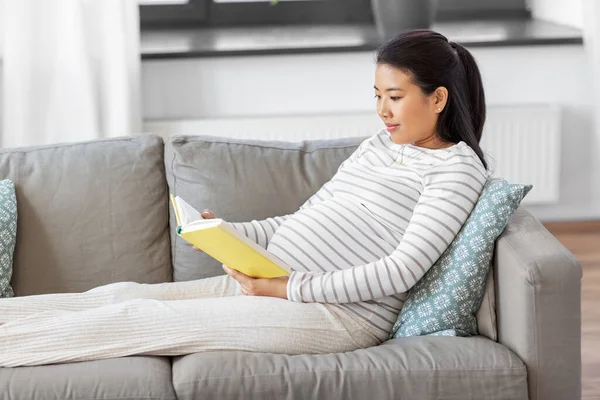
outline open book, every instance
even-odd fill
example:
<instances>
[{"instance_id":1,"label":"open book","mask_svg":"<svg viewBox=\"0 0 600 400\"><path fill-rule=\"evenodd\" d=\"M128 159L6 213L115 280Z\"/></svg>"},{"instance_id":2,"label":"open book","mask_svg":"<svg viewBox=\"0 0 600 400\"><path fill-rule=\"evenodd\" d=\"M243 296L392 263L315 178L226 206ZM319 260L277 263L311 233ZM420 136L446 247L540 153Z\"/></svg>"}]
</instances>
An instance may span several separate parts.
<instances>
[{"instance_id":1,"label":"open book","mask_svg":"<svg viewBox=\"0 0 600 400\"><path fill-rule=\"evenodd\" d=\"M184 239L228 267L239 271L247 275L258 278L269 278L289 275L292 269L275 256L238 231L230 224L220 218L210 219L204 219L198 211L178 196L170 195L177 221L177 234Z\"/></svg>"}]
</instances>

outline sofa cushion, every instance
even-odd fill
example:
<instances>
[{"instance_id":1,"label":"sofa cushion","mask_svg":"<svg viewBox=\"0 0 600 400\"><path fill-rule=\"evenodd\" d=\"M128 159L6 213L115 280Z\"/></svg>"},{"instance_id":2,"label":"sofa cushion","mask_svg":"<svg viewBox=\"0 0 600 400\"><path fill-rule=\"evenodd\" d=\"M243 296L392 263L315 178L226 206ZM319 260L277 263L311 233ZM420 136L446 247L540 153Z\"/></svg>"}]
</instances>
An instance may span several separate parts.
<instances>
[{"instance_id":1,"label":"sofa cushion","mask_svg":"<svg viewBox=\"0 0 600 400\"><path fill-rule=\"evenodd\" d=\"M58 292L81 292L103 284L120 281L135 281L143 283L165 282L171 279L170 250L168 231L168 201L164 167L164 146L161 137L150 135L38 147L0 150L0 177L10 179L15 183L19 212L12 284L17 296Z\"/></svg>"},{"instance_id":2,"label":"sofa cushion","mask_svg":"<svg viewBox=\"0 0 600 400\"><path fill-rule=\"evenodd\" d=\"M293 213L334 174L339 166L358 146L365 138L361 137L326 140L314 140L299 142L267 141L236 139L208 136L174 136L167 142L165 159L167 179L171 193L181 197L198 210L209 208L219 217L231 222L242 222ZM221 264L207 255L194 250L181 239L176 237L176 218L170 206L170 216L174 281L198 279L223 274Z\"/></svg>"},{"instance_id":3,"label":"sofa cushion","mask_svg":"<svg viewBox=\"0 0 600 400\"><path fill-rule=\"evenodd\" d=\"M171 364L169 358L159 357L125 357L104 360L30 367L8 368L0 368L0 384L2 399L21 400L44 400L83 399L90 400L94 399L113 400L117 399L172 400L176 399L171 380Z\"/></svg>"},{"instance_id":4,"label":"sofa cushion","mask_svg":"<svg viewBox=\"0 0 600 400\"><path fill-rule=\"evenodd\" d=\"M13 297L14 293L10 284L13 268L13 256L16 240L17 218L17 207L14 183L7 179L0 181L0 298L7 297Z\"/></svg>"},{"instance_id":5,"label":"sofa cushion","mask_svg":"<svg viewBox=\"0 0 600 400\"><path fill-rule=\"evenodd\" d=\"M178 400L240 398L247 400L271 398L284 399L447 399L527 399L527 374L525 366L517 356L505 347L486 338L478 336L465 338L457 337L413 337L390 340L379 346L343 353L316 355L299 355L293 356L277 354L241 352L207 352L173 358L173 384Z\"/></svg>"}]
</instances>

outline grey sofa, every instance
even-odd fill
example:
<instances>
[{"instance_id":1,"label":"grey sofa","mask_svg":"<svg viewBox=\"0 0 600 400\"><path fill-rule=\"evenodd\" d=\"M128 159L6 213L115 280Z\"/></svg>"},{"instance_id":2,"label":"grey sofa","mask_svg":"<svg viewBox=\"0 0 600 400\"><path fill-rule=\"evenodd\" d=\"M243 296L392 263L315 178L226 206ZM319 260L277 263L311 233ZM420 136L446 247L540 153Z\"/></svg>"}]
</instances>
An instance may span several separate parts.
<instances>
[{"instance_id":1,"label":"grey sofa","mask_svg":"<svg viewBox=\"0 0 600 400\"><path fill-rule=\"evenodd\" d=\"M441 399L515 399L572 400L580 398L580 263L525 209L520 207L495 245L493 295L497 317L497 341L481 336L466 338L438 337L414 337L390 340L378 346L341 354L291 356L278 354L239 352L206 352L170 358L143 356L54 365L0 369L0 398L4 400L100 399ZM293 212L330 177L364 137L294 143L230 140L208 136L176 136L165 145L159 136L143 135L99 141L0 151L0 175L16 182L19 212L18 233L12 284L18 296L59 292L78 292L116 281L158 282L197 279L223 273L218 263L175 239L172 214L168 202L168 192L174 192L200 208L210 208L218 215L230 221L244 221Z\"/></svg>"}]
</instances>

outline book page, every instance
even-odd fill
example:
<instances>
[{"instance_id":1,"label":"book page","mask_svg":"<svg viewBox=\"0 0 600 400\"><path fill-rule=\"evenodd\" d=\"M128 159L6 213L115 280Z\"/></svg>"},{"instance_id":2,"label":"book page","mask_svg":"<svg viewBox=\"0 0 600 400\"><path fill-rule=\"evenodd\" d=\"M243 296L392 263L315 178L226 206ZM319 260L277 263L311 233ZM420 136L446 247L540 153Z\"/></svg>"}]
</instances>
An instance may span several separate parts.
<instances>
[{"instance_id":1,"label":"book page","mask_svg":"<svg viewBox=\"0 0 600 400\"><path fill-rule=\"evenodd\" d=\"M182 228L184 227L191 223L191 222L204 220L203 219L199 211L198 211L178 196L175 197L179 215L181 219Z\"/></svg>"},{"instance_id":2,"label":"book page","mask_svg":"<svg viewBox=\"0 0 600 400\"><path fill-rule=\"evenodd\" d=\"M189 223L184 227L183 231L187 232L201 229L205 229L219 225L224 222L222 219L218 218L213 218L215 219L208 219L196 220Z\"/></svg>"}]
</instances>

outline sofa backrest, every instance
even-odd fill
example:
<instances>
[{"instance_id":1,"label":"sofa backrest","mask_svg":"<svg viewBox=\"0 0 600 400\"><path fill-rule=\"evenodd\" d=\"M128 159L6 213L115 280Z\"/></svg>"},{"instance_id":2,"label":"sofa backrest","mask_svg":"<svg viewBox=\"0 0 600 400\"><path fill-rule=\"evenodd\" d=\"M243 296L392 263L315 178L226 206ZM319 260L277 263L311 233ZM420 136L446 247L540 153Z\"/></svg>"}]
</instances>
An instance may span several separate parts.
<instances>
[{"instance_id":1,"label":"sofa backrest","mask_svg":"<svg viewBox=\"0 0 600 400\"><path fill-rule=\"evenodd\" d=\"M242 140L202 135L198 136L174 136L167 141L165 152L166 174L171 193L180 196L198 210L211 209L216 216L232 222L243 222L288 214L294 212L334 174L339 166L358 146L366 137L303 141L296 143L277 141ZM223 274L221 264L203 253L196 252L181 239L176 237L175 229L171 229L174 281L198 279ZM176 227L176 219L171 206L170 221L172 227Z\"/></svg>"},{"instance_id":2,"label":"sofa backrest","mask_svg":"<svg viewBox=\"0 0 600 400\"><path fill-rule=\"evenodd\" d=\"M170 249L168 230L168 199L164 168L164 144L160 137L151 134L131 137L70 144L4 150L0 151L0 177L15 181L18 209L17 240L14 259L12 284L17 296L58 292L81 292L100 285L118 281L134 281L146 283L157 283L171 280Z\"/></svg>"}]
</instances>

